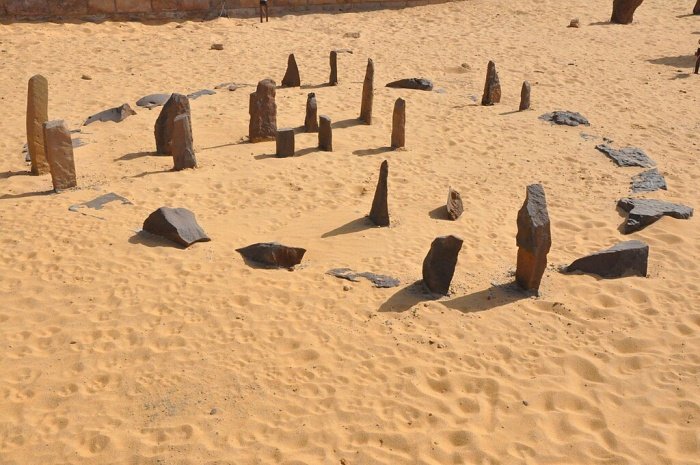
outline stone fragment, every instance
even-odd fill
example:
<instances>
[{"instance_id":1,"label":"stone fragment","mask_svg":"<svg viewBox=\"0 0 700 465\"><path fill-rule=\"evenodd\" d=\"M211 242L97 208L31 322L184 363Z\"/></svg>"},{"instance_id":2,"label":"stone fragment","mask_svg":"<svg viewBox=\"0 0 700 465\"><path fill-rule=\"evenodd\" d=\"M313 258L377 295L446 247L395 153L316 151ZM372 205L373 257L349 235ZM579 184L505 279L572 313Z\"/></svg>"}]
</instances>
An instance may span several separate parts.
<instances>
[{"instance_id":1,"label":"stone fragment","mask_svg":"<svg viewBox=\"0 0 700 465\"><path fill-rule=\"evenodd\" d=\"M487 69L487 74L485 82L484 92L482 98L481 104L485 106L489 106L500 102L501 98L501 90L499 78L496 70L496 66L493 61L489 61Z\"/></svg>"},{"instance_id":2,"label":"stone fragment","mask_svg":"<svg viewBox=\"0 0 700 465\"><path fill-rule=\"evenodd\" d=\"M295 150L295 136L294 129L290 128L282 128L277 131L276 138L276 156L279 158L283 158L287 157L294 156Z\"/></svg>"},{"instance_id":3,"label":"stone fragment","mask_svg":"<svg viewBox=\"0 0 700 465\"><path fill-rule=\"evenodd\" d=\"M580 20L577 18L575 18L570 21L569 28L579 28L580 26Z\"/></svg>"},{"instance_id":4,"label":"stone fragment","mask_svg":"<svg viewBox=\"0 0 700 465\"><path fill-rule=\"evenodd\" d=\"M595 274L604 278L617 278L625 276L638 276L645 277L647 273L649 246L643 242L636 240L621 242L608 249L600 251L576 260L566 268L567 272L579 271L585 273Z\"/></svg>"},{"instance_id":5,"label":"stone fragment","mask_svg":"<svg viewBox=\"0 0 700 465\"><path fill-rule=\"evenodd\" d=\"M306 251L305 249L285 246L275 242L270 243L256 243L243 248L236 249L245 259L263 265L279 268L291 268L300 263Z\"/></svg>"},{"instance_id":6,"label":"stone fragment","mask_svg":"<svg viewBox=\"0 0 700 465\"><path fill-rule=\"evenodd\" d=\"M177 116L184 115L191 117L191 111L188 97L181 94L173 93L163 107L154 125L154 131L156 146L156 153L160 155L172 155L172 139L174 127L174 121Z\"/></svg>"},{"instance_id":7,"label":"stone fragment","mask_svg":"<svg viewBox=\"0 0 700 465\"><path fill-rule=\"evenodd\" d=\"M333 152L332 135L332 126L330 117L324 115L320 115L320 119L319 134L318 138L319 142L318 148L323 151Z\"/></svg>"},{"instance_id":8,"label":"stone fragment","mask_svg":"<svg viewBox=\"0 0 700 465\"><path fill-rule=\"evenodd\" d=\"M544 114L539 117L539 119L558 125L565 125L575 127L581 125L589 126L590 124L588 120L582 115L580 113L567 111L556 111Z\"/></svg>"},{"instance_id":9,"label":"stone fragment","mask_svg":"<svg viewBox=\"0 0 700 465\"><path fill-rule=\"evenodd\" d=\"M259 82L255 92L250 94L249 109L250 120L249 127L249 139L251 143L270 140L274 140L277 134L276 115L277 108L275 103L276 89L276 85L274 81L270 79L266 79Z\"/></svg>"},{"instance_id":10,"label":"stone fragment","mask_svg":"<svg viewBox=\"0 0 700 465\"><path fill-rule=\"evenodd\" d=\"M297 65L294 54L290 54L288 58L287 70L282 80L281 85L283 87L301 87L299 71Z\"/></svg>"},{"instance_id":11,"label":"stone fragment","mask_svg":"<svg viewBox=\"0 0 700 465\"><path fill-rule=\"evenodd\" d=\"M139 99L136 103L137 106L152 109L152 108L164 105L170 98L172 94L150 94Z\"/></svg>"},{"instance_id":12,"label":"stone fragment","mask_svg":"<svg viewBox=\"0 0 700 465\"><path fill-rule=\"evenodd\" d=\"M360 38L360 32L347 32L349 33L345 33L344 36L346 38L356 38L354 39Z\"/></svg>"},{"instance_id":13,"label":"stone fragment","mask_svg":"<svg viewBox=\"0 0 700 465\"><path fill-rule=\"evenodd\" d=\"M654 168L636 175L632 178L631 187L632 192L652 192L660 189L667 190L667 186L664 176L655 168Z\"/></svg>"},{"instance_id":14,"label":"stone fragment","mask_svg":"<svg viewBox=\"0 0 700 465\"><path fill-rule=\"evenodd\" d=\"M87 118L83 124L84 127L95 122L113 122L118 123L124 120L131 115L136 115L136 112L132 109L128 103L123 104L123 105L100 112Z\"/></svg>"},{"instance_id":15,"label":"stone fragment","mask_svg":"<svg viewBox=\"0 0 700 465\"><path fill-rule=\"evenodd\" d=\"M404 99L398 98L395 102L393 113L392 124L391 143L391 147L395 149L405 147L405 133L406 111L406 103Z\"/></svg>"},{"instance_id":16,"label":"stone fragment","mask_svg":"<svg viewBox=\"0 0 700 465\"><path fill-rule=\"evenodd\" d=\"M43 125L45 151L49 166L54 190L57 192L77 186L76 175L72 142L70 132L65 126L62 120L47 121Z\"/></svg>"},{"instance_id":17,"label":"stone fragment","mask_svg":"<svg viewBox=\"0 0 700 465\"><path fill-rule=\"evenodd\" d=\"M528 81L524 81L521 90L521 98L519 107L519 111L529 110L531 101L531 86Z\"/></svg>"},{"instance_id":18,"label":"stone fragment","mask_svg":"<svg viewBox=\"0 0 700 465\"><path fill-rule=\"evenodd\" d=\"M211 45L210 49L220 51L224 49L224 45L220 43L215 43Z\"/></svg>"},{"instance_id":19,"label":"stone fragment","mask_svg":"<svg viewBox=\"0 0 700 465\"><path fill-rule=\"evenodd\" d=\"M400 285L400 281L397 279L389 276L377 274L369 272L355 272L348 268L338 268L327 271L327 274L354 282L359 282L360 278L364 278L372 282L373 286L377 288L392 288Z\"/></svg>"},{"instance_id":20,"label":"stone fragment","mask_svg":"<svg viewBox=\"0 0 700 465\"><path fill-rule=\"evenodd\" d=\"M461 195L450 187L448 191L448 197L446 205L447 213L449 219L454 221L458 219L462 214L464 210Z\"/></svg>"},{"instance_id":21,"label":"stone fragment","mask_svg":"<svg viewBox=\"0 0 700 465\"><path fill-rule=\"evenodd\" d=\"M40 75L35 75L28 81L28 92L27 103L26 124L28 147L28 152L31 163L31 173L35 175L49 174L50 170L44 147L44 139L43 124L48 121L48 82L46 78Z\"/></svg>"},{"instance_id":22,"label":"stone fragment","mask_svg":"<svg viewBox=\"0 0 700 465\"><path fill-rule=\"evenodd\" d=\"M694 7L693 12L694 15L700 15L700 0L697 0L697 1Z\"/></svg>"},{"instance_id":23,"label":"stone fragment","mask_svg":"<svg viewBox=\"0 0 700 465\"><path fill-rule=\"evenodd\" d=\"M304 125L306 133L313 133L318 132L319 128L318 118L317 111L317 103L315 93L310 93L307 95L306 112L305 121Z\"/></svg>"},{"instance_id":24,"label":"stone fragment","mask_svg":"<svg viewBox=\"0 0 700 465\"><path fill-rule=\"evenodd\" d=\"M613 0L613 9L611 19L611 23L624 24L628 24L632 23L635 10L642 4L643 0Z\"/></svg>"},{"instance_id":25,"label":"stone fragment","mask_svg":"<svg viewBox=\"0 0 700 465\"><path fill-rule=\"evenodd\" d=\"M207 242L211 240L197 223L195 216L191 211L184 208L177 208L161 207L149 215L143 225L143 230L149 233L163 237L186 248L197 242Z\"/></svg>"},{"instance_id":26,"label":"stone fragment","mask_svg":"<svg viewBox=\"0 0 700 465\"><path fill-rule=\"evenodd\" d=\"M204 89L189 94L187 95L188 99L193 100L194 100L202 96L211 95L215 95L216 93L215 91L208 89Z\"/></svg>"},{"instance_id":27,"label":"stone fragment","mask_svg":"<svg viewBox=\"0 0 700 465\"><path fill-rule=\"evenodd\" d=\"M92 80L92 77L89 75L83 74L81 77L82 80Z\"/></svg>"},{"instance_id":28,"label":"stone fragment","mask_svg":"<svg viewBox=\"0 0 700 465\"><path fill-rule=\"evenodd\" d=\"M518 248L516 275L516 281L522 289L538 291L547 263L547 255L551 246L550 220L548 214L544 189L541 184L532 184L527 187L527 193L525 201L518 214L517 221L518 230L516 240Z\"/></svg>"},{"instance_id":29,"label":"stone fragment","mask_svg":"<svg viewBox=\"0 0 700 465\"><path fill-rule=\"evenodd\" d=\"M436 294L447 295L453 277L459 254L463 244L463 240L457 236L451 235L438 237L433 240L430 249L423 262L422 270L423 282L429 291Z\"/></svg>"},{"instance_id":30,"label":"stone fragment","mask_svg":"<svg viewBox=\"0 0 700 465\"><path fill-rule=\"evenodd\" d=\"M372 59L368 59L365 78L363 83L361 109L359 119L370 126L372 123L373 96L374 82L374 67Z\"/></svg>"},{"instance_id":31,"label":"stone fragment","mask_svg":"<svg viewBox=\"0 0 700 465\"><path fill-rule=\"evenodd\" d=\"M422 78L405 78L407 79L402 79L388 83L385 87L395 88L399 88L415 90L429 91L433 90L433 84L430 80Z\"/></svg>"},{"instance_id":32,"label":"stone fragment","mask_svg":"<svg viewBox=\"0 0 700 465\"><path fill-rule=\"evenodd\" d=\"M181 114L176 116L173 122L173 129L171 143L171 148L174 164L175 171L197 167L197 161L195 155L190 118L189 114Z\"/></svg>"},{"instance_id":33,"label":"stone fragment","mask_svg":"<svg viewBox=\"0 0 700 465\"><path fill-rule=\"evenodd\" d=\"M657 221L663 216L668 216L678 219L689 219L693 214L693 208L684 205L672 203L654 199L626 198L618 200L617 207L621 209L627 213L627 218L623 228L623 233L628 234L640 230Z\"/></svg>"},{"instance_id":34,"label":"stone fragment","mask_svg":"<svg viewBox=\"0 0 700 465\"><path fill-rule=\"evenodd\" d=\"M655 162L641 149L636 147L626 147L619 149L614 149L607 144L598 144L595 148L607 156L619 166L627 167L632 166L636 166L648 168L655 166Z\"/></svg>"},{"instance_id":35,"label":"stone fragment","mask_svg":"<svg viewBox=\"0 0 700 465\"><path fill-rule=\"evenodd\" d=\"M369 216L370 220L376 225L382 227L388 227L390 224L390 220L388 208L388 161L384 160L381 165L379 176L374 198Z\"/></svg>"},{"instance_id":36,"label":"stone fragment","mask_svg":"<svg viewBox=\"0 0 700 465\"><path fill-rule=\"evenodd\" d=\"M338 86L337 59L337 51L334 50L330 52L330 67L329 86Z\"/></svg>"}]
</instances>

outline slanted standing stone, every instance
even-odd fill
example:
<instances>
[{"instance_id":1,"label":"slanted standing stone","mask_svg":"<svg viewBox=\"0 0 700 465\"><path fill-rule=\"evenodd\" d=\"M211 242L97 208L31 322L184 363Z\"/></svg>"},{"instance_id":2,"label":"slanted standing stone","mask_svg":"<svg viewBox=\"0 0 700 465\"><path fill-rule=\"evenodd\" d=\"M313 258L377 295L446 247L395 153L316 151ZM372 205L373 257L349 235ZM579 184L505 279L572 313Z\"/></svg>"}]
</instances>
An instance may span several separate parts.
<instances>
[{"instance_id":1,"label":"slanted standing stone","mask_svg":"<svg viewBox=\"0 0 700 465\"><path fill-rule=\"evenodd\" d=\"M250 94L249 109L250 120L249 127L249 140L253 143L263 141L272 140L276 138L277 131L276 118L276 105L275 101L276 91L276 85L274 81L270 79L266 79L259 82L257 86L256 92Z\"/></svg>"},{"instance_id":2,"label":"slanted standing stone","mask_svg":"<svg viewBox=\"0 0 700 465\"><path fill-rule=\"evenodd\" d=\"M276 156L279 158L289 157L294 155L295 151L295 138L294 129L288 128L279 129L276 136Z\"/></svg>"},{"instance_id":3,"label":"slanted standing stone","mask_svg":"<svg viewBox=\"0 0 700 465\"><path fill-rule=\"evenodd\" d=\"M190 118L188 114L183 114L176 117L173 124L173 132L171 144L174 163L174 170L178 171L180 170L197 167L197 161L195 156Z\"/></svg>"},{"instance_id":4,"label":"slanted standing stone","mask_svg":"<svg viewBox=\"0 0 700 465\"><path fill-rule=\"evenodd\" d=\"M162 207L150 214L143 224L143 230L149 233L163 237L176 243L186 248L196 242L207 242L211 240L198 224L195 217L194 213L184 208L176 208Z\"/></svg>"},{"instance_id":5,"label":"slanted standing stone","mask_svg":"<svg viewBox=\"0 0 700 465\"><path fill-rule=\"evenodd\" d=\"M432 242L431 247L424 260L422 270L423 282L429 291L436 294L447 295L453 277L459 254L463 244L463 240L456 236L451 235L438 237Z\"/></svg>"},{"instance_id":6,"label":"slanted standing stone","mask_svg":"<svg viewBox=\"0 0 700 465\"><path fill-rule=\"evenodd\" d=\"M548 214L544 189L540 183L527 186L527 193L525 201L518 214L517 221L518 230L516 240L518 248L516 278L518 285L524 289L538 291L547 263L547 255L551 246L550 220Z\"/></svg>"},{"instance_id":7,"label":"slanted standing stone","mask_svg":"<svg viewBox=\"0 0 700 465\"><path fill-rule=\"evenodd\" d=\"M300 87L300 77L298 67L295 59L294 54L290 54L288 58L288 63L286 72L283 78L281 83L282 87Z\"/></svg>"},{"instance_id":8,"label":"slanted standing stone","mask_svg":"<svg viewBox=\"0 0 700 465\"><path fill-rule=\"evenodd\" d=\"M370 126L372 123L373 96L374 80L374 67L372 59L368 59L366 73L363 85L362 94L361 110L359 119Z\"/></svg>"},{"instance_id":9,"label":"slanted standing stone","mask_svg":"<svg viewBox=\"0 0 700 465\"><path fill-rule=\"evenodd\" d=\"M394 107L392 124L391 147L395 149L405 147L405 128L406 114L405 116L406 109L405 100L401 98L398 98L395 103Z\"/></svg>"},{"instance_id":10,"label":"slanted standing stone","mask_svg":"<svg viewBox=\"0 0 700 465\"><path fill-rule=\"evenodd\" d=\"M569 265L566 269L567 272L579 271L586 273L595 274L605 278L617 278L625 276L638 276L645 277L647 273L647 268L649 251L649 247L646 243L636 240L621 242L612 247L578 259Z\"/></svg>"},{"instance_id":11,"label":"slanted standing stone","mask_svg":"<svg viewBox=\"0 0 700 465\"><path fill-rule=\"evenodd\" d=\"M319 143L318 148L323 151L333 152L332 135L332 126L330 117L321 114L320 118L319 137L318 135Z\"/></svg>"},{"instance_id":12,"label":"slanted standing stone","mask_svg":"<svg viewBox=\"0 0 700 465\"><path fill-rule=\"evenodd\" d=\"M446 205L447 213L449 219L455 221L460 217L464 210L462 200L459 192L455 191L450 187L448 191L448 197Z\"/></svg>"},{"instance_id":13,"label":"slanted standing stone","mask_svg":"<svg viewBox=\"0 0 700 465\"><path fill-rule=\"evenodd\" d=\"M311 133L318 132L319 128L317 112L317 103L315 93L309 93L307 97L306 109L306 113L304 126L307 133Z\"/></svg>"},{"instance_id":14,"label":"slanted standing stone","mask_svg":"<svg viewBox=\"0 0 700 465\"><path fill-rule=\"evenodd\" d=\"M190 106L188 97L184 95L173 93L163 107L156 121L154 129L156 145L156 152L160 155L172 155L172 150L171 145L173 134L175 118L180 115L186 115L191 118Z\"/></svg>"},{"instance_id":15,"label":"slanted standing stone","mask_svg":"<svg viewBox=\"0 0 700 465\"><path fill-rule=\"evenodd\" d=\"M46 78L40 75L36 75L29 79L28 88L26 123L28 150L31 162L31 174L36 175L48 174L50 170L44 147L44 135L43 124L48 121L48 82Z\"/></svg>"},{"instance_id":16,"label":"slanted standing stone","mask_svg":"<svg viewBox=\"0 0 700 465\"><path fill-rule=\"evenodd\" d=\"M330 69L329 86L338 86L337 63L337 53L335 50L330 52Z\"/></svg>"},{"instance_id":17,"label":"slanted standing stone","mask_svg":"<svg viewBox=\"0 0 700 465\"><path fill-rule=\"evenodd\" d=\"M56 192L66 189L72 188L77 186L73 149L70 132L65 126L62 120L47 121L43 125L43 138L45 146L45 151L52 179L53 187Z\"/></svg>"},{"instance_id":18,"label":"slanted standing stone","mask_svg":"<svg viewBox=\"0 0 700 465\"><path fill-rule=\"evenodd\" d=\"M520 111L528 110L530 108L531 90L531 86L528 81L524 81L522 86L521 93L521 99L520 103L519 110Z\"/></svg>"},{"instance_id":19,"label":"slanted standing stone","mask_svg":"<svg viewBox=\"0 0 700 465\"><path fill-rule=\"evenodd\" d=\"M378 182L369 217L374 224L381 227L386 227L390 225L390 220L388 208L388 161L384 160L381 165Z\"/></svg>"},{"instance_id":20,"label":"slanted standing stone","mask_svg":"<svg viewBox=\"0 0 700 465\"><path fill-rule=\"evenodd\" d=\"M482 105L489 106L500 102L501 98L501 90L499 78L496 70L496 66L493 61L489 61L488 65L484 91L482 98Z\"/></svg>"}]
</instances>

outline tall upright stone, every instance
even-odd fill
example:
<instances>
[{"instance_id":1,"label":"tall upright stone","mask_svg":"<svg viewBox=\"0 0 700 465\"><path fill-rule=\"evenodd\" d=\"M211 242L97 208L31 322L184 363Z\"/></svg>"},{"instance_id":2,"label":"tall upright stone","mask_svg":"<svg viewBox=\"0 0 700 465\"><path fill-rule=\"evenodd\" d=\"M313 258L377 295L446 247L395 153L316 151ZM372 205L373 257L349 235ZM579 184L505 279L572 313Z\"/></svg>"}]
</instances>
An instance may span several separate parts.
<instances>
[{"instance_id":1,"label":"tall upright stone","mask_svg":"<svg viewBox=\"0 0 700 465\"><path fill-rule=\"evenodd\" d=\"M338 86L337 63L337 53L335 50L330 52L330 69L329 86Z\"/></svg>"},{"instance_id":2,"label":"tall upright stone","mask_svg":"<svg viewBox=\"0 0 700 465\"><path fill-rule=\"evenodd\" d=\"M636 10L643 2L643 0L613 0L613 9L610 22L620 24L628 24L632 23L634 14Z\"/></svg>"},{"instance_id":3,"label":"tall upright stone","mask_svg":"<svg viewBox=\"0 0 700 465\"><path fill-rule=\"evenodd\" d=\"M283 158L287 157L294 156L295 152L295 136L294 129L290 128L282 128L278 130L276 137L276 156L279 158Z\"/></svg>"},{"instance_id":4,"label":"tall upright stone","mask_svg":"<svg viewBox=\"0 0 700 465\"><path fill-rule=\"evenodd\" d=\"M182 115L186 115L191 118L191 111L188 97L181 94L173 93L163 107L155 123L154 131L156 144L156 153L160 155L172 155L171 145L174 127L174 121L177 116Z\"/></svg>"},{"instance_id":5,"label":"tall upright stone","mask_svg":"<svg viewBox=\"0 0 700 465\"><path fill-rule=\"evenodd\" d=\"M531 86L528 81L524 81L521 90L521 98L519 107L519 111L529 110L531 101Z\"/></svg>"},{"instance_id":6,"label":"tall upright stone","mask_svg":"<svg viewBox=\"0 0 700 465\"><path fill-rule=\"evenodd\" d=\"M393 113L392 123L391 146L393 149L405 147L405 137L406 107L405 100L399 97L395 102Z\"/></svg>"},{"instance_id":7,"label":"tall upright stone","mask_svg":"<svg viewBox=\"0 0 700 465\"><path fill-rule=\"evenodd\" d=\"M180 114L174 120L171 147L174 164L174 170L179 171L184 169L197 168L197 161L195 155L191 125L190 120L190 116L186 114Z\"/></svg>"},{"instance_id":8,"label":"tall upright stone","mask_svg":"<svg viewBox=\"0 0 700 465\"><path fill-rule=\"evenodd\" d=\"M526 199L518 214L517 221L518 230L516 240L518 248L516 275L516 280L519 286L527 290L538 291L547 263L547 255L551 246L550 220L548 214L544 189L541 184L532 184L527 187Z\"/></svg>"},{"instance_id":9,"label":"tall upright stone","mask_svg":"<svg viewBox=\"0 0 700 465\"><path fill-rule=\"evenodd\" d=\"M333 152L332 135L332 125L330 117L324 115L320 115L319 140L319 144L318 148L323 151Z\"/></svg>"},{"instance_id":10,"label":"tall upright stone","mask_svg":"<svg viewBox=\"0 0 700 465\"><path fill-rule=\"evenodd\" d=\"M451 235L438 237L432 242L431 247L423 262L422 270L423 282L429 291L433 293L444 295L448 295L451 282L454 275L459 253L463 244L463 240L456 236Z\"/></svg>"},{"instance_id":11,"label":"tall upright stone","mask_svg":"<svg viewBox=\"0 0 700 465\"><path fill-rule=\"evenodd\" d=\"M318 132L319 128L317 110L317 103L315 93L309 93L307 97L306 109L306 113L304 126L307 133L311 133Z\"/></svg>"},{"instance_id":12,"label":"tall upright stone","mask_svg":"<svg viewBox=\"0 0 700 465\"><path fill-rule=\"evenodd\" d=\"M62 120L46 121L42 126L45 151L51 175L54 189L57 192L77 186L74 158L72 142L70 132L66 127Z\"/></svg>"},{"instance_id":13,"label":"tall upright stone","mask_svg":"<svg viewBox=\"0 0 700 465\"><path fill-rule=\"evenodd\" d=\"M276 91L276 83L270 79L264 79L259 82L257 86L256 92L250 94L249 109L250 120L249 127L249 139L251 143L270 140L275 140L277 132L276 117L276 111L277 109L275 101Z\"/></svg>"},{"instance_id":14,"label":"tall upright stone","mask_svg":"<svg viewBox=\"0 0 700 465\"><path fill-rule=\"evenodd\" d=\"M26 124L28 148L28 152L31 160L31 174L36 175L48 174L50 170L45 151L44 142L43 124L48 121L48 81L44 76L36 75L29 79L28 86Z\"/></svg>"},{"instance_id":15,"label":"tall upright stone","mask_svg":"<svg viewBox=\"0 0 700 465\"><path fill-rule=\"evenodd\" d=\"M286 72L283 78L281 83L282 87L301 87L300 78L298 67L295 59L294 54L290 54L288 58L288 62Z\"/></svg>"},{"instance_id":16,"label":"tall upright stone","mask_svg":"<svg viewBox=\"0 0 700 465\"><path fill-rule=\"evenodd\" d=\"M489 61L488 65L484 91L482 98L482 105L489 106L500 102L501 98L501 90L499 78L496 70L496 66L493 61Z\"/></svg>"},{"instance_id":17,"label":"tall upright stone","mask_svg":"<svg viewBox=\"0 0 700 465\"><path fill-rule=\"evenodd\" d=\"M372 59L368 59L367 67L363 85L362 94L361 110L359 119L366 124L371 125L372 121L373 98L374 80L374 67Z\"/></svg>"},{"instance_id":18,"label":"tall upright stone","mask_svg":"<svg viewBox=\"0 0 700 465\"><path fill-rule=\"evenodd\" d=\"M388 161L384 160L382 163L380 169L379 177L369 217L374 224L381 227L386 227L390 225L390 220L388 208Z\"/></svg>"}]
</instances>

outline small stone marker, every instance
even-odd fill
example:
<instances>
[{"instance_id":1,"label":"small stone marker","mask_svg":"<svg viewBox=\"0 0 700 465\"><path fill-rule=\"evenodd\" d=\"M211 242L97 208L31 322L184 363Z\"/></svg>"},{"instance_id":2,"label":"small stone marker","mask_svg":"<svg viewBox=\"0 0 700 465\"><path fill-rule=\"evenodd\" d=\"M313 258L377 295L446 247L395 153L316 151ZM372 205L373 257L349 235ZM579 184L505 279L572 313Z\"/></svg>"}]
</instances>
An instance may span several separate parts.
<instances>
[{"instance_id":1,"label":"small stone marker","mask_svg":"<svg viewBox=\"0 0 700 465\"><path fill-rule=\"evenodd\" d=\"M162 207L150 214L143 224L143 230L149 233L163 237L180 245L186 248L196 242L207 242L211 240L197 223L195 216L191 211L184 208L176 208Z\"/></svg>"},{"instance_id":2,"label":"small stone marker","mask_svg":"<svg viewBox=\"0 0 700 465\"><path fill-rule=\"evenodd\" d=\"M277 134L276 115L277 108L275 103L276 85L274 81L270 79L264 79L259 82L255 92L250 94L249 107L250 122L249 125L249 139L251 143L276 139Z\"/></svg>"},{"instance_id":3,"label":"small stone marker","mask_svg":"<svg viewBox=\"0 0 700 465\"><path fill-rule=\"evenodd\" d=\"M373 96L374 80L374 67L372 59L368 59L367 67L363 85L362 94L361 110L359 119L370 126L372 123Z\"/></svg>"},{"instance_id":4,"label":"small stone marker","mask_svg":"<svg viewBox=\"0 0 700 465\"><path fill-rule=\"evenodd\" d=\"M171 147L174 164L174 170L179 171L185 169L197 167L197 162L194 151L192 131L190 121L190 116L186 114L182 114L175 117L173 124L173 130L171 143Z\"/></svg>"},{"instance_id":5,"label":"small stone marker","mask_svg":"<svg viewBox=\"0 0 700 465\"><path fill-rule=\"evenodd\" d=\"M388 83L385 87L394 88L399 88L415 90L429 91L433 90L433 83L429 79L421 78L405 78L407 79L402 79Z\"/></svg>"},{"instance_id":6,"label":"small stone marker","mask_svg":"<svg viewBox=\"0 0 700 465\"><path fill-rule=\"evenodd\" d=\"M154 125L154 131L156 146L156 153L160 155L172 155L172 148L171 146L174 128L174 121L177 116L184 115L191 117L191 111L188 97L181 94L173 93L163 107Z\"/></svg>"},{"instance_id":7,"label":"small stone marker","mask_svg":"<svg viewBox=\"0 0 700 465\"><path fill-rule=\"evenodd\" d=\"M40 75L35 75L28 81L28 92L27 103L26 124L28 147L28 152L31 163L31 173L34 175L42 175L50 172L49 166L45 151L44 140L43 124L48 121L48 82L46 78Z\"/></svg>"},{"instance_id":8,"label":"small stone marker","mask_svg":"<svg viewBox=\"0 0 700 465\"><path fill-rule=\"evenodd\" d=\"M586 273L595 274L604 278L617 278L625 276L638 276L645 277L647 274L649 247L646 243L636 240L621 242L612 247L578 259L569 265L566 269L567 272L579 271Z\"/></svg>"},{"instance_id":9,"label":"small stone marker","mask_svg":"<svg viewBox=\"0 0 700 465\"><path fill-rule=\"evenodd\" d=\"M672 203L654 199L624 198L617 202L617 207L628 213L627 219L623 227L623 233L627 234L638 231L656 222L663 216L668 216L678 219L689 219L693 214L693 208L684 205Z\"/></svg>"},{"instance_id":10,"label":"small stone marker","mask_svg":"<svg viewBox=\"0 0 700 465\"><path fill-rule=\"evenodd\" d=\"M300 263L306 251L305 249L285 246L275 242L270 243L256 243L243 248L235 249L246 259L264 265L279 268L291 268Z\"/></svg>"},{"instance_id":11,"label":"small stone marker","mask_svg":"<svg viewBox=\"0 0 700 465\"><path fill-rule=\"evenodd\" d=\"M524 81L522 86L521 93L521 98L519 107L519 111L529 110L530 106L531 90L531 86L528 81Z\"/></svg>"},{"instance_id":12,"label":"small stone marker","mask_svg":"<svg viewBox=\"0 0 700 465\"><path fill-rule=\"evenodd\" d=\"M547 255L551 246L550 220L548 214L544 189L541 184L532 184L527 187L527 193L525 201L518 214L517 221L518 230L516 240L518 248L516 276L516 281L522 289L538 291L547 263Z\"/></svg>"},{"instance_id":13,"label":"small stone marker","mask_svg":"<svg viewBox=\"0 0 700 465\"><path fill-rule=\"evenodd\" d=\"M49 166L54 190L57 192L77 186L75 167L72 142L70 132L65 126L62 120L47 121L43 125L43 138L45 146L45 151Z\"/></svg>"},{"instance_id":14,"label":"small stone marker","mask_svg":"<svg viewBox=\"0 0 700 465\"><path fill-rule=\"evenodd\" d=\"M82 125L86 126L95 122L113 122L118 123L137 113L132 109L128 103L125 103L120 106L105 110L89 117L85 121Z\"/></svg>"},{"instance_id":15,"label":"small stone marker","mask_svg":"<svg viewBox=\"0 0 700 465\"><path fill-rule=\"evenodd\" d=\"M329 86L338 86L337 61L337 51L334 50L330 52L330 67Z\"/></svg>"},{"instance_id":16,"label":"small stone marker","mask_svg":"<svg viewBox=\"0 0 700 465\"><path fill-rule=\"evenodd\" d=\"M450 187L448 191L448 197L446 205L447 213L449 219L454 221L458 219L464 211L461 197L459 193Z\"/></svg>"},{"instance_id":17,"label":"small stone marker","mask_svg":"<svg viewBox=\"0 0 700 465\"><path fill-rule=\"evenodd\" d=\"M323 151L333 152L332 135L332 125L330 117L321 114L320 119L319 134L318 138L319 142L318 148Z\"/></svg>"},{"instance_id":18,"label":"small stone marker","mask_svg":"<svg viewBox=\"0 0 700 465\"><path fill-rule=\"evenodd\" d=\"M224 45L220 43L215 43L211 45L211 50L215 50L220 51L224 49Z\"/></svg>"},{"instance_id":19,"label":"small stone marker","mask_svg":"<svg viewBox=\"0 0 700 465\"><path fill-rule=\"evenodd\" d=\"M311 133L318 132L319 128L317 112L317 103L315 93L309 93L307 97L306 109L306 113L304 126L307 133Z\"/></svg>"},{"instance_id":20,"label":"small stone marker","mask_svg":"<svg viewBox=\"0 0 700 465\"><path fill-rule=\"evenodd\" d=\"M580 20L577 18L573 18L575 19L571 19L570 24L567 26L570 28L579 28L580 26Z\"/></svg>"},{"instance_id":21,"label":"small stone marker","mask_svg":"<svg viewBox=\"0 0 700 465\"><path fill-rule=\"evenodd\" d=\"M379 176L374 198L369 216L370 220L376 225L382 227L388 227L390 224L390 220L388 208L388 161L384 160L381 165Z\"/></svg>"},{"instance_id":22,"label":"small stone marker","mask_svg":"<svg viewBox=\"0 0 700 465\"><path fill-rule=\"evenodd\" d=\"M481 104L485 106L489 106L500 102L501 98L501 90L499 78L496 70L496 66L493 61L489 61L487 69L487 73L483 95Z\"/></svg>"},{"instance_id":23,"label":"small stone marker","mask_svg":"<svg viewBox=\"0 0 700 465\"><path fill-rule=\"evenodd\" d=\"M282 87L301 87L299 72L297 65L294 54L290 54L288 58L287 70L283 78L281 83Z\"/></svg>"},{"instance_id":24,"label":"small stone marker","mask_svg":"<svg viewBox=\"0 0 700 465\"><path fill-rule=\"evenodd\" d=\"M405 99L399 98L395 101L392 122L391 147L395 149L405 147L405 126L406 116L405 112L406 110Z\"/></svg>"},{"instance_id":25,"label":"small stone marker","mask_svg":"<svg viewBox=\"0 0 700 465\"><path fill-rule=\"evenodd\" d=\"M664 176L655 168L654 168L638 174L633 177L631 183L631 192L652 192L660 189L667 190L667 186Z\"/></svg>"},{"instance_id":26,"label":"small stone marker","mask_svg":"<svg viewBox=\"0 0 700 465\"><path fill-rule=\"evenodd\" d=\"M447 295L453 277L459 254L463 244L463 240L456 236L451 235L438 237L433 240L430 249L423 262L422 270L423 282L429 291L436 294Z\"/></svg>"},{"instance_id":27,"label":"small stone marker","mask_svg":"<svg viewBox=\"0 0 700 465\"><path fill-rule=\"evenodd\" d=\"M619 166L627 167L634 166L649 168L653 167L656 163L641 149L636 147L626 147L619 149L614 149L607 144L598 144L595 148L607 156Z\"/></svg>"},{"instance_id":28,"label":"small stone marker","mask_svg":"<svg viewBox=\"0 0 700 465\"><path fill-rule=\"evenodd\" d=\"M277 131L276 140L276 156L279 158L283 158L287 157L294 156L295 150L295 136L294 129L290 128L282 128Z\"/></svg>"}]
</instances>

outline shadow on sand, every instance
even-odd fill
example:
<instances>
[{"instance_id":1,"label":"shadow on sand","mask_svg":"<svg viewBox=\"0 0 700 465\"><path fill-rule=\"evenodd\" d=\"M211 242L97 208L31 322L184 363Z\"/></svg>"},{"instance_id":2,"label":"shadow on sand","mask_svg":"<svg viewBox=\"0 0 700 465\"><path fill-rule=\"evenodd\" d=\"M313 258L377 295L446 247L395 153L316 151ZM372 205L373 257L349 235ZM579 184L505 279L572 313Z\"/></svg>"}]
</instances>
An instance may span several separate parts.
<instances>
[{"instance_id":1,"label":"shadow on sand","mask_svg":"<svg viewBox=\"0 0 700 465\"><path fill-rule=\"evenodd\" d=\"M392 147L382 147L371 149L364 149L356 150L352 152L354 155L363 156L380 154L390 152L394 150Z\"/></svg>"},{"instance_id":2,"label":"shadow on sand","mask_svg":"<svg viewBox=\"0 0 700 465\"><path fill-rule=\"evenodd\" d=\"M365 216L351 221L331 231L325 233L320 237L327 238L342 235L355 233L376 227L369 218Z\"/></svg>"}]
</instances>

